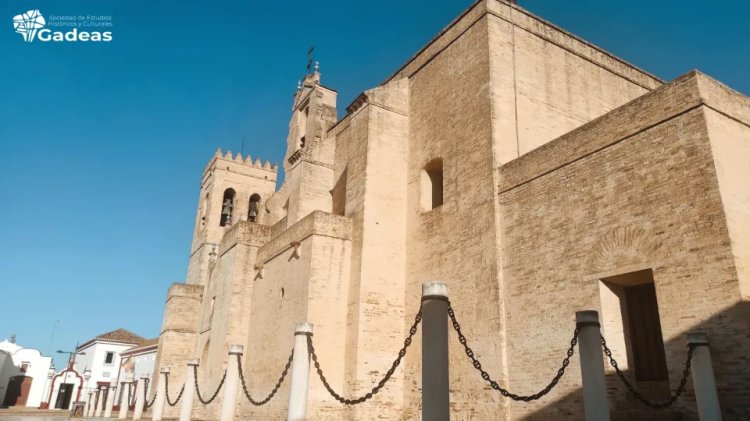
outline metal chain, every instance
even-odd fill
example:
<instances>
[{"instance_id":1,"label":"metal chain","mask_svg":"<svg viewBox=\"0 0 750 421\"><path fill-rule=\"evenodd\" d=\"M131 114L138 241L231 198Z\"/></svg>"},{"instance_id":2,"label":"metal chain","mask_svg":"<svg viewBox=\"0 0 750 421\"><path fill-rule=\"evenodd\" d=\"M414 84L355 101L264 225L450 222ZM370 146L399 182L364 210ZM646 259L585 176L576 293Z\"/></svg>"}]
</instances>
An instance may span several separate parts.
<instances>
[{"instance_id":1,"label":"metal chain","mask_svg":"<svg viewBox=\"0 0 750 421\"><path fill-rule=\"evenodd\" d=\"M145 409L152 407L155 401L156 397L158 393L156 390L155 393L150 403L148 402L147 397L147 388L148 384L144 385L144 395Z\"/></svg>"},{"instance_id":2,"label":"metal chain","mask_svg":"<svg viewBox=\"0 0 750 421\"><path fill-rule=\"evenodd\" d=\"M284 380L291 366L293 359L293 351L292 351L281 375L275 386L268 396L264 399L260 401L257 401L252 398L248 390L242 367L241 358L240 354L236 354L238 362L238 366L239 374L244 394L251 404L255 406L261 406L265 404L271 400L277 392Z\"/></svg>"},{"instance_id":3,"label":"metal chain","mask_svg":"<svg viewBox=\"0 0 750 421\"><path fill-rule=\"evenodd\" d=\"M619 369L618 364L612 355L611 351L607 346L606 342L603 336L601 336L601 342L605 355L608 357L610 365L615 369L617 375L621 380L632 395L639 401L650 408L659 409L666 408L674 404L679 397L684 392L688 376L690 373L691 361L693 353L693 347L689 346L683 374L675 394L668 400L660 402L652 402L647 399L628 381L623 372Z\"/></svg>"},{"instance_id":4,"label":"metal chain","mask_svg":"<svg viewBox=\"0 0 750 421\"><path fill-rule=\"evenodd\" d=\"M132 392L132 384L134 383L130 382L132 383L128 383L128 402L127 402L129 407L135 405L135 394L133 390Z\"/></svg>"},{"instance_id":5,"label":"metal chain","mask_svg":"<svg viewBox=\"0 0 750 421\"><path fill-rule=\"evenodd\" d=\"M462 332L453 310L449 301L448 306L448 313L454 329L457 333L460 342L463 346L466 354L472 362L473 367L480 372L483 379L495 390L501 393L502 396L507 397L515 401L520 401L527 402L539 399L549 393L557 384L564 374L570 360L574 353L574 349L576 345L579 332L578 327L574 331L573 337L570 342L570 346L566 353L566 357L563 359L561 368L559 368L557 373L547 385L540 391L534 394L528 395L517 395L503 388L495 381L490 376L482 367L481 363L476 358L473 350L468 346L467 341Z\"/></svg>"},{"instance_id":6,"label":"metal chain","mask_svg":"<svg viewBox=\"0 0 750 421\"><path fill-rule=\"evenodd\" d=\"M198 365L193 366L195 383L195 389L197 396L199 400L202 404L207 405L211 403L215 400L219 393L222 387L227 375L227 371L225 370L222 377L216 390L213 394L209 399L204 399L201 395L200 390L198 384Z\"/></svg>"},{"instance_id":7,"label":"metal chain","mask_svg":"<svg viewBox=\"0 0 750 421\"><path fill-rule=\"evenodd\" d=\"M318 376L329 393L339 402L348 405L354 405L362 403L371 398L381 390L394 373L406 353L407 348L411 345L413 336L415 335L419 324L422 318L422 310L421 304L414 322L409 331L409 335L405 338L403 347L399 350L398 355L385 375L371 391L358 398L348 399L341 396L332 389L325 376L324 376L314 349L311 335L307 336L308 351L311 356L315 366Z\"/></svg>"},{"instance_id":8,"label":"metal chain","mask_svg":"<svg viewBox=\"0 0 750 421\"><path fill-rule=\"evenodd\" d=\"M174 402L170 401L169 394L169 373L165 373L165 394L167 404L171 407L174 407L178 403L182 396L185 389L185 384L183 384L181 388L175 401Z\"/></svg>"}]
</instances>

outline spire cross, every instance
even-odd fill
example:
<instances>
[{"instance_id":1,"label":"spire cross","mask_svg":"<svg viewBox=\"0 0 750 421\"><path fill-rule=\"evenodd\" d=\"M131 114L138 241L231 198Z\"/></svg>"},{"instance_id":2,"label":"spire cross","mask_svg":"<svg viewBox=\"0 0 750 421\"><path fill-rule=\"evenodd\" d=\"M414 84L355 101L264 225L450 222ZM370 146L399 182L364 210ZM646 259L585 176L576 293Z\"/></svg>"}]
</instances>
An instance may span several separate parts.
<instances>
[{"instance_id":1,"label":"spire cross","mask_svg":"<svg viewBox=\"0 0 750 421\"><path fill-rule=\"evenodd\" d=\"M311 46L309 50L308 49L308 54L307 73L309 74L311 73L313 61L313 56L314 46Z\"/></svg>"}]
</instances>

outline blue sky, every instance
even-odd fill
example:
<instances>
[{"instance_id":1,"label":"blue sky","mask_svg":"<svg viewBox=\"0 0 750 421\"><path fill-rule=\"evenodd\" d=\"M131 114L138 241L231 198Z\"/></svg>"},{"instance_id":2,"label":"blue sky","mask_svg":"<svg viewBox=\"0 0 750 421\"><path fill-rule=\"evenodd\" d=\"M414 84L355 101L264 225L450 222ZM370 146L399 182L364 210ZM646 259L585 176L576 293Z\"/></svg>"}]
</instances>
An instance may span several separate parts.
<instances>
[{"instance_id":1,"label":"blue sky","mask_svg":"<svg viewBox=\"0 0 750 421\"><path fill-rule=\"evenodd\" d=\"M169 284L184 279L201 172L216 147L238 151L244 135L246 153L276 162L282 160L291 101L297 81L304 73L308 46L315 45L324 83L338 90L340 111L362 91L380 83L468 5L470 0L292 1L221 1L5 0L0 7L0 124L0 339L16 333L20 344L41 349L72 349L76 342L122 326L148 338L159 335L163 302ZM669 81L695 67L746 94L750 93L750 3L743 1L710 2L693 0L680 1L520 0L523 7ZM12 16L36 8L46 15L109 15L113 18L112 43L26 43L12 30ZM62 321L50 347L50 334L57 319Z\"/></svg>"}]
</instances>

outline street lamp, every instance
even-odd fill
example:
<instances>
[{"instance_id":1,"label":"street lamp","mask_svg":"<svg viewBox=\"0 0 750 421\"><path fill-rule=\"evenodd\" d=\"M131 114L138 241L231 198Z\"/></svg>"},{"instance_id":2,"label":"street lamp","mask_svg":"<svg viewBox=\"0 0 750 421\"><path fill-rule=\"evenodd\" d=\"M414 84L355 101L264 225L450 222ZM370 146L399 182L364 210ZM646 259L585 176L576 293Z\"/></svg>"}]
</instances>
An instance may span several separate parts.
<instances>
[{"instance_id":1,"label":"street lamp","mask_svg":"<svg viewBox=\"0 0 750 421\"><path fill-rule=\"evenodd\" d=\"M53 326L48 350L51 354L51 349L53 345L54 338L56 329L58 325L58 324L63 323L63 320L57 319L59 320L56 320Z\"/></svg>"}]
</instances>

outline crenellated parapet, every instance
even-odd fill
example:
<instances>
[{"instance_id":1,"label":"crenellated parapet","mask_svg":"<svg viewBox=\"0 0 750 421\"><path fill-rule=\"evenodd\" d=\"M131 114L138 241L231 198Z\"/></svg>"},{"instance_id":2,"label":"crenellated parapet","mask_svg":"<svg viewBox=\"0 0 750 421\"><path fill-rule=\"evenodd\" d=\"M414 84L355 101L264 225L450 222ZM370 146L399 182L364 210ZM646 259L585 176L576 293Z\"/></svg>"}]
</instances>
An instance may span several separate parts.
<instances>
[{"instance_id":1,"label":"crenellated parapet","mask_svg":"<svg viewBox=\"0 0 750 421\"><path fill-rule=\"evenodd\" d=\"M278 172L278 165L267 160L263 161L259 158L256 157L255 160L248 154L244 156L240 153L234 154L229 150L224 153L219 147L214 154L207 165L204 170L204 175L214 168L221 167L226 163L231 163L242 168L251 168L255 170L259 170L273 174L274 180Z\"/></svg>"}]
</instances>

